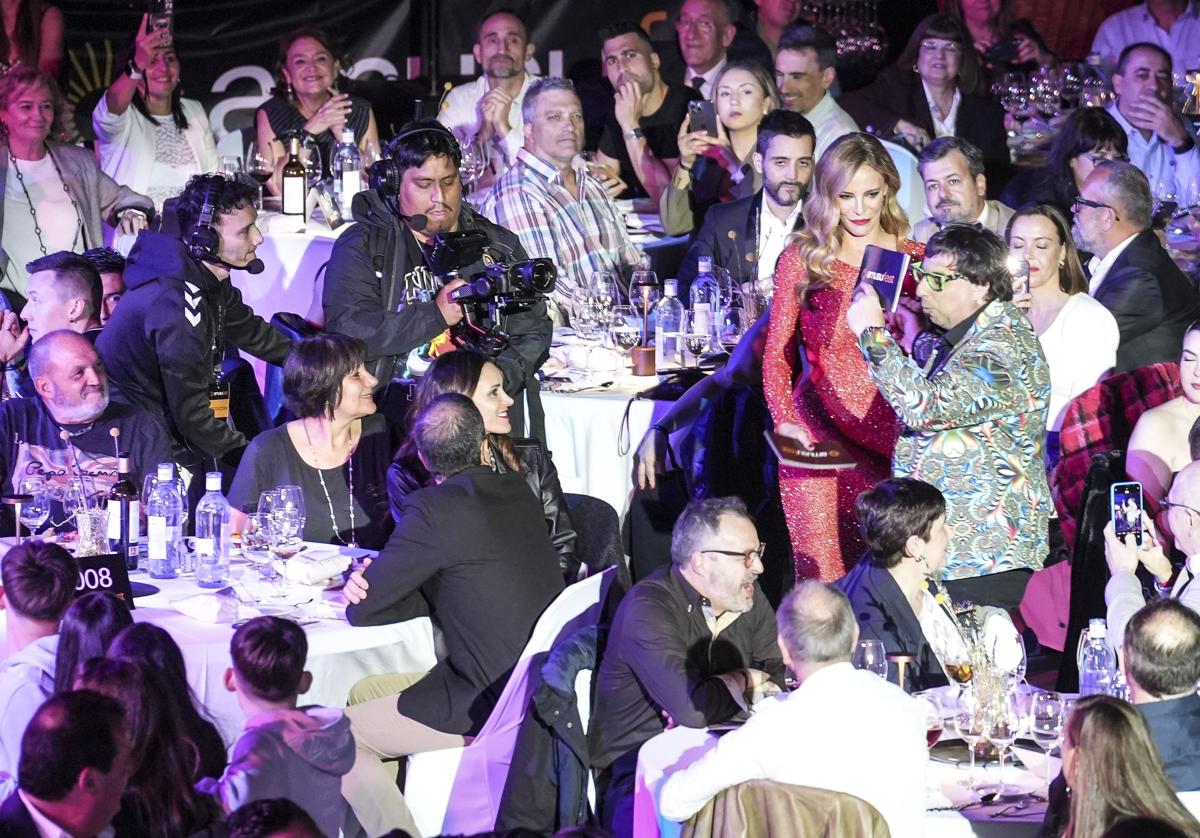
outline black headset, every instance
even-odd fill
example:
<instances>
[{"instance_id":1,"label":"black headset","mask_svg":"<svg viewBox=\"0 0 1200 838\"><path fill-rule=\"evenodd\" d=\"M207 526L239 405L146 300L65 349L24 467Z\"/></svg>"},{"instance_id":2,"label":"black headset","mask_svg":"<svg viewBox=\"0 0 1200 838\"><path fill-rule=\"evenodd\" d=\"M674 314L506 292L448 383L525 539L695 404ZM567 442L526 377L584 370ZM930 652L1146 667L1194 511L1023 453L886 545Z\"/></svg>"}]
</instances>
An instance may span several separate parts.
<instances>
[{"instance_id":1,"label":"black headset","mask_svg":"<svg viewBox=\"0 0 1200 838\"><path fill-rule=\"evenodd\" d=\"M222 174L211 174L204 177L206 187L199 215L184 240L188 252L193 258L203 261L220 261L218 254L220 237L213 223L215 208L213 201L213 191L216 186L225 186L226 180Z\"/></svg>"}]
</instances>

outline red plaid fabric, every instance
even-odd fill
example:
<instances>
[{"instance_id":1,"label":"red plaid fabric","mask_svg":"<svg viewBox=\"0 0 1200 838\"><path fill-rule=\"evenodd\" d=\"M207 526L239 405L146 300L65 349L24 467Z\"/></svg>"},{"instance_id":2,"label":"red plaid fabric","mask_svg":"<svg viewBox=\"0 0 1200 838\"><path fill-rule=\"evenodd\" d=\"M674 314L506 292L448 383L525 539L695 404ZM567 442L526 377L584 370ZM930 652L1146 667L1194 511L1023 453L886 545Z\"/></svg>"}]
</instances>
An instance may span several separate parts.
<instances>
[{"instance_id":1,"label":"red plaid fabric","mask_svg":"<svg viewBox=\"0 0 1200 838\"><path fill-rule=\"evenodd\" d=\"M1177 363L1169 362L1150 365L1104 379L1069 403L1060 434L1061 460L1049 476L1049 484L1068 550L1073 552L1077 527L1076 516L1081 505L1086 475L1093 455L1106 450L1125 450L1137 420L1142 413L1182 394Z\"/></svg>"}]
</instances>

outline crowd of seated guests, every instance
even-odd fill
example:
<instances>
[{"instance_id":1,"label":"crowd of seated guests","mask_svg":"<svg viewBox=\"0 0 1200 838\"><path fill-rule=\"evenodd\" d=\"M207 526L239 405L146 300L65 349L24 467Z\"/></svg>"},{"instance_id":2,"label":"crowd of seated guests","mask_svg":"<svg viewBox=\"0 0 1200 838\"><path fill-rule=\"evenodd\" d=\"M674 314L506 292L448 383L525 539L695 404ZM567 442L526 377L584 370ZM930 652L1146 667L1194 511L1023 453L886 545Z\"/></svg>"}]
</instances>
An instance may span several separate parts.
<instances>
[{"instance_id":1,"label":"crowd of seated guests","mask_svg":"<svg viewBox=\"0 0 1200 838\"><path fill-rule=\"evenodd\" d=\"M1109 108L1078 108L1053 123L1034 160L1014 160L993 83L1008 72L1053 65L1059 60L1006 0L948 0L869 85L843 92L835 37L803 19L798 4L760 0L750 17L733 0L685 0L671 17L681 61L668 61L640 24L618 22L599 33L598 50L612 98L596 116L566 78L535 77L530 20L493 7L480 19L472 52L483 74L446 95L437 121L414 122L387 147L396 192L366 191L350 210L355 223L333 246L322 304L329 330L292 343L244 304L230 271L254 272L261 240L252 186L210 174L217 152L203 107L183 95L172 36L144 18L94 112L95 153L58 141L62 95L52 74L61 57L61 14L39 1L3 4L0 58L0 356L7 400L0 406L0 481L8 495L34 476L58 491L39 536L0 558L0 586L10 656L0 664L0 833L112 835L420 834L387 762L466 743L482 730L538 618L566 586L596 570L573 521L539 423L535 377L549 351L553 318L567 325L598 270L624 278L639 262L619 198L658 208L664 230L717 252L755 216L769 220L725 264L750 263L773 299L731 367L700 386L679 411L680 426L719 395L749 382L763 394L763 413L802 448L840 443L855 455L855 467L835 474L783 467L769 499L790 528L782 601L768 601L759 520L738 497L696 499L673 517L670 561L637 582L611 614L584 748L596 782L595 822L622 837L631 834L638 752L671 727L739 723L742 727L660 788L661 815L686 821L718 793L755 778L859 795L896 835L920 832L926 759L918 704L904 694L942 685L968 651L959 614L967 598L996 664L1022 670L1033 646L1011 617L1050 546L1053 524L1046 470L1054 470L1071 403L1108 377L1176 361L1179 393L1139 418L1126 448L1125 471L1144 485L1147 509L1138 543L1105 530L1106 615L1133 702L1091 697L1075 706L1064 727L1063 776L1052 790L1047 828L1069 836L1199 833L1200 827L1175 794L1200 788L1195 726L1200 635L1191 557L1200 552L1200 473L1192 450L1199 413L1200 293L1165 247L1155 196L1180 193L1200 174L1195 129L1173 108L1171 76L1192 9L1161 26L1164 0L1147 0L1148 14L1176 40L1165 46L1115 17L1096 38L1113 71ZM215 462L229 485L234 530L281 483L299 484L308 503L303 538L379 552L345 580L353 626L433 616L446 647L431 672L378 673L346 688L349 708L302 707L309 640L300 625L260 616L233 631L226 682L246 722L230 750L190 686L184 654L166 631L106 593L75 597L76 563L55 540L72 528L62 489L75 476L103 494L115 480L114 434L132 454L135 480L172 460L194 475ZM462 349L436 355L410 397L394 398L412 352L464 318L426 251L434 235L469 231L489 241L479 264L534 255L554 259L560 282L551 304L505 321L513 341L492 356ZM275 94L256 113L256 145L279 169L293 135L328 167L345 130L369 158L381 138L369 102L347 92L336 42L319 29L293 30L280 43ZM221 403L225 349L242 349L282 366L289 420L257 434L230 425ZM916 294L890 312L857 281L869 245L902 251L912 258ZM860 637L895 656L886 679L855 670L849 660ZM653 483L667 434L657 425L639 448L639 484ZM482 150L487 168L475 194L463 197L462 150ZM907 218L900 190L914 186L926 196L926 218ZM878 721L848 731L827 720L836 713ZM586 124L602 124L594 157L584 158ZM126 260L112 234L136 235ZM1016 287L1011 264L1028 263L1028 277ZM915 158L919 185L895 163Z\"/></svg>"}]
</instances>

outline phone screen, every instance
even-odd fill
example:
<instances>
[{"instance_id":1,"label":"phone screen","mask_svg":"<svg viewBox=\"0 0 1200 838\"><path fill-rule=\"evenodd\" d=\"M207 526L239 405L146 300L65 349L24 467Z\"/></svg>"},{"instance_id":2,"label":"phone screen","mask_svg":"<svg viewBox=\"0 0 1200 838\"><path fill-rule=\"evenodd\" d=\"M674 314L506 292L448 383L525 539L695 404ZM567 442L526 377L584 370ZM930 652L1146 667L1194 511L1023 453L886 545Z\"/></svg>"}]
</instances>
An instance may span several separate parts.
<instances>
[{"instance_id":1,"label":"phone screen","mask_svg":"<svg viewBox=\"0 0 1200 838\"><path fill-rule=\"evenodd\" d=\"M709 136L716 137L717 133L715 108L712 102L707 100L690 102L689 107L690 120L689 125L690 131L705 131Z\"/></svg>"},{"instance_id":2,"label":"phone screen","mask_svg":"<svg viewBox=\"0 0 1200 838\"><path fill-rule=\"evenodd\" d=\"M1115 483L1111 490L1112 512L1115 534L1119 536L1134 534L1139 542L1143 528L1143 496L1141 484L1136 482Z\"/></svg>"}]
</instances>

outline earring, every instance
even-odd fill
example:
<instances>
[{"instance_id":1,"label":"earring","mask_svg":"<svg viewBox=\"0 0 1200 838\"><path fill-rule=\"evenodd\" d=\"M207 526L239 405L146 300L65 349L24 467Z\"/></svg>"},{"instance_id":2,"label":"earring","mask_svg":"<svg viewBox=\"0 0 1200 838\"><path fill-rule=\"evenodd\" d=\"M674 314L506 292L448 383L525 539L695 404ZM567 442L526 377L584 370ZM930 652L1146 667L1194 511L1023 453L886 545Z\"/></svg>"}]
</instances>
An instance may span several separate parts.
<instances>
[{"instance_id":1,"label":"earring","mask_svg":"<svg viewBox=\"0 0 1200 838\"><path fill-rule=\"evenodd\" d=\"M919 69L918 65L914 63L913 68L912 68L914 73L919 73Z\"/></svg>"},{"instance_id":2,"label":"earring","mask_svg":"<svg viewBox=\"0 0 1200 838\"><path fill-rule=\"evenodd\" d=\"M918 555L914 557L915 562L919 564L924 564L927 558L922 555Z\"/></svg>"}]
</instances>

